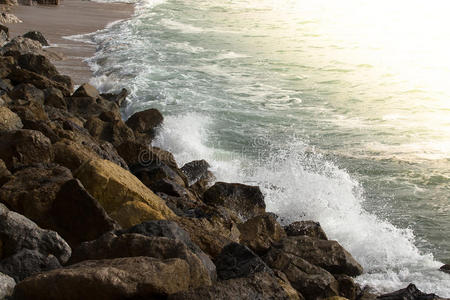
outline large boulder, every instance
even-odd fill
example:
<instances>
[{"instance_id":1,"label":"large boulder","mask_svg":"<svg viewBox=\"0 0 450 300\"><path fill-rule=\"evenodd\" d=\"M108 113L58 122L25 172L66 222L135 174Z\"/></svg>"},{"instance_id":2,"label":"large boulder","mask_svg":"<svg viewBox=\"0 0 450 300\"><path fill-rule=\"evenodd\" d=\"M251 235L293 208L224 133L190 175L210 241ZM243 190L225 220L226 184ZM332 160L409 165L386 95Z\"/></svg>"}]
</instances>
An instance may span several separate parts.
<instances>
[{"instance_id":1,"label":"large boulder","mask_svg":"<svg viewBox=\"0 0 450 300\"><path fill-rule=\"evenodd\" d=\"M44 93L45 99L45 105L51 106L56 108L65 110L67 109L67 105L63 94L59 89L52 87L48 87L50 88L45 89Z\"/></svg>"},{"instance_id":2,"label":"large boulder","mask_svg":"<svg viewBox=\"0 0 450 300\"><path fill-rule=\"evenodd\" d=\"M84 299L89 300L142 299L163 299L171 294L187 290L191 281L189 267L184 259L171 259L163 260L147 257L128 257L112 259L87 261L61 269L54 270L36 275L28 278L19 283L16 287L13 295L14 299L57 300L61 299L72 300Z\"/></svg>"},{"instance_id":3,"label":"large boulder","mask_svg":"<svg viewBox=\"0 0 450 300\"><path fill-rule=\"evenodd\" d=\"M26 53L20 55L17 59L18 65L22 68L44 76L48 78L53 80L58 81L58 77L59 73L56 68L46 56L42 55L38 55L31 53Z\"/></svg>"},{"instance_id":4,"label":"large boulder","mask_svg":"<svg viewBox=\"0 0 450 300\"><path fill-rule=\"evenodd\" d=\"M133 114L125 123L135 132L145 134L151 137L154 137L156 127L162 124L163 120L162 114L156 109L146 109L148 110L141 111Z\"/></svg>"},{"instance_id":5,"label":"large boulder","mask_svg":"<svg viewBox=\"0 0 450 300\"><path fill-rule=\"evenodd\" d=\"M176 216L166 205L163 200L156 195L144 185L134 175L108 160L90 160L82 165L74 175L82 182L86 189L102 206L110 216L125 228L142 223L144 221L153 220L170 219Z\"/></svg>"},{"instance_id":6,"label":"large boulder","mask_svg":"<svg viewBox=\"0 0 450 300\"><path fill-rule=\"evenodd\" d=\"M0 107L0 131L5 131L21 129L23 126L22 122L20 118L16 113L12 112L9 108L5 107Z\"/></svg>"},{"instance_id":7,"label":"large boulder","mask_svg":"<svg viewBox=\"0 0 450 300\"><path fill-rule=\"evenodd\" d=\"M300 236L305 235L313 238L326 240L328 239L325 233L318 222L310 221L298 221L290 224L284 227L285 232L289 236Z\"/></svg>"},{"instance_id":8,"label":"large boulder","mask_svg":"<svg viewBox=\"0 0 450 300\"><path fill-rule=\"evenodd\" d=\"M339 295L340 295L350 300L356 300L359 294L361 294L361 289L359 285L355 282L353 278L347 275L341 274L339 275L334 275L334 276L338 282L339 288Z\"/></svg>"},{"instance_id":9,"label":"large boulder","mask_svg":"<svg viewBox=\"0 0 450 300\"><path fill-rule=\"evenodd\" d=\"M440 269L442 272L449 273L450 275L450 265L448 264L446 264L442 266L441 265Z\"/></svg>"},{"instance_id":10,"label":"large boulder","mask_svg":"<svg viewBox=\"0 0 450 300\"><path fill-rule=\"evenodd\" d=\"M80 85L78 89L74 92L72 96L75 97L88 97L93 98L95 99L99 97L99 93L97 89L91 85L87 83L83 83L85 84Z\"/></svg>"},{"instance_id":11,"label":"large boulder","mask_svg":"<svg viewBox=\"0 0 450 300\"><path fill-rule=\"evenodd\" d=\"M27 38L21 36L17 36L8 43L7 44L3 46L2 51L3 53L12 52L18 52L22 54L29 53L41 53L42 51L42 46L40 42Z\"/></svg>"},{"instance_id":12,"label":"large boulder","mask_svg":"<svg viewBox=\"0 0 450 300\"><path fill-rule=\"evenodd\" d=\"M78 262L87 260L110 259L124 257L132 257L143 256L164 259L177 258L185 260L189 267L190 277L189 287L194 288L206 285L211 285L211 277L202 262L183 242L165 237L150 237L139 234L123 234L118 236L113 233L107 233L100 238L93 241L84 243L74 250L71 262Z\"/></svg>"},{"instance_id":13,"label":"large boulder","mask_svg":"<svg viewBox=\"0 0 450 300\"><path fill-rule=\"evenodd\" d=\"M109 231L118 229L121 227L106 214L105 210L101 207L97 200L92 197L85 189L81 183L75 178L64 183L60 188L54 199L50 212L51 217L55 226L55 230L74 248L82 242L93 240L99 237L103 234Z\"/></svg>"},{"instance_id":14,"label":"large boulder","mask_svg":"<svg viewBox=\"0 0 450 300\"><path fill-rule=\"evenodd\" d=\"M67 168L56 165L40 165L32 167L28 167L14 173L14 177L0 188L0 201L6 204L11 209L19 213L24 215L35 222L40 226L44 228L55 228L54 220L54 216L51 212L52 206L57 194L64 183L72 178L72 174Z\"/></svg>"},{"instance_id":15,"label":"large boulder","mask_svg":"<svg viewBox=\"0 0 450 300\"><path fill-rule=\"evenodd\" d=\"M283 239L277 247L283 251L300 257L312 264L322 268L333 274L345 274L351 276L361 275L363 270L361 266L337 241L327 240L320 240L305 236L296 236L294 237L290 237Z\"/></svg>"},{"instance_id":16,"label":"large boulder","mask_svg":"<svg viewBox=\"0 0 450 300\"><path fill-rule=\"evenodd\" d=\"M218 278L222 280L226 280L234 278L246 277L259 272L266 272L272 274L272 271L261 258L248 248L246 246L235 243L231 243L223 248L222 252L214 260L217 270Z\"/></svg>"},{"instance_id":17,"label":"large boulder","mask_svg":"<svg viewBox=\"0 0 450 300\"><path fill-rule=\"evenodd\" d=\"M235 183L216 182L215 184L204 193L204 202L210 205L218 205L223 206L235 211L244 219L248 219L255 216L260 215L265 213L265 204L263 195L258 186L251 186Z\"/></svg>"},{"instance_id":18,"label":"large boulder","mask_svg":"<svg viewBox=\"0 0 450 300\"><path fill-rule=\"evenodd\" d=\"M330 273L319 267L312 265L302 258L290 253L274 248L272 248L267 254L264 259L271 268L281 271L285 274L293 287L303 295L305 299L312 300L339 295L338 283Z\"/></svg>"},{"instance_id":19,"label":"large boulder","mask_svg":"<svg viewBox=\"0 0 450 300\"><path fill-rule=\"evenodd\" d=\"M7 297L11 296L13 292L14 288L16 284L14 279L6 274L0 273L0 299L7 299Z\"/></svg>"},{"instance_id":20,"label":"large boulder","mask_svg":"<svg viewBox=\"0 0 450 300\"><path fill-rule=\"evenodd\" d=\"M33 85L28 83L23 83L14 87L12 91L8 93L9 97L14 100L23 100L37 102L41 104L44 104L44 93L42 90L38 89Z\"/></svg>"},{"instance_id":21,"label":"large boulder","mask_svg":"<svg viewBox=\"0 0 450 300\"><path fill-rule=\"evenodd\" d=\"M264 300L288 300L299 299L299 295L293 295L287 292L278 279L278 278L269 273L261 272L252 275L247 278L236 278L219 282L212 286L199 288L171 295L167 298L170 300L196 300L200 299L204 300L225 299L230 299L253 300L257 299Z\"/></svg>"},{"instance_id":22,"label":"large boulder","mask_svg":"<svg viewBox=\"0 0 450 300\"><path fill-rule=\"evenodd\" d=\"M38 31L30 31L23 35L23 37L31 39L37 41L43 46L49 46L49 44L48 42L42 33Z\"/></svg>"},{"instance_id":23,"label":"large boulder","mask_svg":"<svg viewBox=\"0 0 450 300\"><path fill-rule=\"evenodd\" d=\"M96 117L90 117L85 124L85 127L93 137L99 141L107 141L111 143L115 146L118 146L125 142L130 140L133 141L134 137L133 131L120 119L120 116L117 116L111 113L103 113Z\"/></svg>"},{"instance_id":24,"label":"large boulder","mask_svg":"<svg viewBox=\"0 0 450 300\"><path fill-rule=\"evenodd\" d=\"M0 266L1 272L20 280L36 272L47 269L60 266L59 264L67 262L71 254L71 250L68 245L56 232L39 228L35 223L23 216L10 210L4 205L0 203L0 259L1 257Z\"/></svg>"},{"instance_id":25,"label":"large boulder","mask_svg":"<svg viewBox=\"0 0 450 300\"><path fill-rule=\"evenodd\" d=\"M435 300L441 299L443 299L434 294L428 294L421 291L413 284L409 284L406 288L390 293L381 295L377 297L377 299L384 300L401 300L405 299L410 300L430 300L437 299Z\"/></svg>"},{"instance_id":26,"label":"large boulder","mask_svg":"<svg viewBox=\"0 0 450 300\"><path fill-rule=\"evenodd\" d=\"M276 221L275 217L270 214L259 215L248 220L244 223L238 225L239 230L241 234L240 238L240 242L244 244L254 251L259 254L263 254L268 251L272 244L278 241L287 236L286 235L281 225Z\"/></svg>"},{"instance_id":27,"label":"large boulder","mask_svg":"<svg viewBox=\"0 0 450 300\"><path fill-rule=\"evenodd\" d=\"M184 165L181 169L181 170L186 177L188 181L188 185L190 186L194 184L198 181L209 176L208 171L208 170L210 166L205 160L198 160L190 162L189 162Z\"/></svg>"}]
</instances>

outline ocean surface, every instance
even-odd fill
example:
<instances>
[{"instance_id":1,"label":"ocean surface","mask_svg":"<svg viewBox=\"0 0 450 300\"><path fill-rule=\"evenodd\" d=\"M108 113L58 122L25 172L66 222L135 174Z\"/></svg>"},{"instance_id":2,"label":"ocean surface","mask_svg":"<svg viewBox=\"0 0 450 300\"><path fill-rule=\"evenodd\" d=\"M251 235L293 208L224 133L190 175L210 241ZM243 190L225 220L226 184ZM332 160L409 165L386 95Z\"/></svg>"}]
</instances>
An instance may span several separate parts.
<instances>
[{"instance_id":1,"label":"ocean surface","mask_svg":"<svg viewBox=\"0 0 450 300\"><path fill-rule=\"evenodd\" d=\"M71 37L98 44L97 55L89 61L96 74L91 82L105 92L127 88L132 92L123 113L125 118L137 111L153 107L163 111L165 122L154 144L173 152L181 165L196 158L209 161L218 180L259 185L265 194L268 211L278 214L282 223L310 219L319 221L330 238L338 240L363 266L366 272L356 280L363 285L368 284L380 292L393 291L413 282L422 290L450 298L450 275L437 271L443 263L450 263L450 21L446 1L282 0L145 0L136 3L136 14L130 19L110 24L107 29L88 35Z\"/></svg>"}]
</instances>

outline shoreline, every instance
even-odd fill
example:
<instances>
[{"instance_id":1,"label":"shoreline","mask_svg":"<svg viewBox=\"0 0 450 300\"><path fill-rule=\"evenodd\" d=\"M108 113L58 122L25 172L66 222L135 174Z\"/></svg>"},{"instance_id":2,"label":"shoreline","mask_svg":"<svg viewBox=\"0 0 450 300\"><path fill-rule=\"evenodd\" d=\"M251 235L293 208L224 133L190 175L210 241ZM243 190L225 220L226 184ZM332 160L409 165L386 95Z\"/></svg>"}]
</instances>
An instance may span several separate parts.
<instances>
[{"instance_id":1,"label":"shoreline","mask_svg":"<svg viewBox=\"0 0 450 300\"><path fill-rule=\"evenodd\" d=\"M84 60L93 57L95 54L97 45L78 41L71 40L64 38L68 36L88 34L104 29L112 22L128 19L134 14L134 4L128 3L100 3L91 1L79 0L63 0L60 5L54 6L41 5L31 6L14 6L11 11L16 16L24 23L7 24L10 30L10 34L12 37L20 35L32 30L41 32L47 39L50 45L48 49L64 55L63 60L51 60L62 74L70 76L76 85L84 83L92 77L92 71L89 66Z\"/></svg>"}]
</instances>

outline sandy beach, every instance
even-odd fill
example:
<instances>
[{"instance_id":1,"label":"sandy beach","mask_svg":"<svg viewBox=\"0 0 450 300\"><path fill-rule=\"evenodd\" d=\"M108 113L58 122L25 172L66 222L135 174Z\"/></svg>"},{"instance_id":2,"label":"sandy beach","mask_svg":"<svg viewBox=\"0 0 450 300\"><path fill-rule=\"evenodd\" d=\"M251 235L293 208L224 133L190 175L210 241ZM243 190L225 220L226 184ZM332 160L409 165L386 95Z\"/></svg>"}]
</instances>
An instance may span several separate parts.
<instances>
[{"instance_id":1,"label":"sandy beach","mask_svg":"<svg viewBox=\"0 0 450 300\"><path fill-rule=\"evenodd\" d=\"M54 63L62 74L70 75L76 84L80 84L89 80L92 74L89 67L83 60L94 55L96 46L93 44L89 44L65 39L62 37L73 35L90 33L105 28L106 25L114 21L129 18L133 12L133 5L124 3L113 3L109 4L78 0L63 0L59 6L18 6L13 8L12 11L24 23L12 24L8 24L10 31L11 37L23 34L31 30L36 30L42 32L51 45L51 50L64 54L65 58L61 61L54 61Z\"/></svg>"}]
</instances>

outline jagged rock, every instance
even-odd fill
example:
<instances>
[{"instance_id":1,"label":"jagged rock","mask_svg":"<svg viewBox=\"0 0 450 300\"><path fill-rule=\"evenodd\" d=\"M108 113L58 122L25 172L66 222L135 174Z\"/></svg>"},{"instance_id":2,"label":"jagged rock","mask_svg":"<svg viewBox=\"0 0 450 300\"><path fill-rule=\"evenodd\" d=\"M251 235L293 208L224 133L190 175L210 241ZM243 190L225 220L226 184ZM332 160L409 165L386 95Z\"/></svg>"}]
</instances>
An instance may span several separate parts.
<instances>
[{"instance_id":1,"label":"jagged rock","mask_svg":"<svg viewBox=\"0 0 450 300\"><path fill-rule=\"evenodd\" d=\"M136 166L141 165L143 166L153 162L152 161L156 159L156 156L154 157L148 145L144 144L134 141L130 141L128 140L123 143L117 147L117 151L120 156L124 159L128 166Z\"/></svg>"},{"instance_id":2,"label":"jagged rock","mask_svg":"<svg viewBox=\"0 0 450 300\"><path fill-rule=\"evenodd\" d=\"M36 88L34 85L26 83L22 83L22 84L17 85L12 91L8 93L9 97L14 100L24 100L29 101L36 102L40 104L44 104L44 92L41 90Z\"/></svg>"},{"instance_id":3,"label":"jagged rock","mask_svg":"<svg viewBox=\"0 0 450 300\"><path fill-rule=\"evenodd\" d=\"M273 247L264 258L265 261L271 268L276 269L284 273L290 281L291 285L305 297L305 299L312 299L322 298L330 296L335 296L339 294L338 287L338 283L330 273L319 267L313 265L296 255Z\"/></svg>"},{"instance_id":4,"label":"jagged rock","mask_svg":"<svg viewBox=\"0 0 450 300\"><path fill-rule=\"evenodd\" d=\"M99 97L99 93L96 88L91 85L87 83L84 83L74 92L72 96L75 97L87 97L96 99Z\"/></svg>"},{"instance_id":5,"label":"jagged rock","mask_svg":"<svg viewBox=\"0 0 450 300\"><path fill-rule=\"evenodd\" d=\"M340 295L350 300L356 300L357 296L361 293L361 290L358 284L356 284L352 277L346 275L340 274L342 275L335 275L336 280L338 281L339 289L339 295Z\"/></svg>"},{"instance_id":6,"label":"jagged rock","mask_svg":"<svg viewBox=\"0 0 450 300\"><path fill-rule=\"evenodd\" d=\"M150 299L164 299L168 295L189 289L190 280L189 266L184 259L171 259L163 260L147 257L131 257L129 258L118 258L109 260L87 261L62 269L54 270L30 277L19 283L16 287L13 295L14 299L57 300L61 299L72 300L80 299L91 300Z\"/></svg>"},{"instance_id":7,"label":"jagged rock","mask_svg":"<svg viewBox=\"0 0 450 300\"><path fill-rule=\"evenodd\" d=\"M441 265L440 270L446 273L449 273L450 275L450 265L446 264L442 266Z\"/></svg>"},{"instance_id":8,"label":"jagged rock","mask_svg":"<svg viewBox=\"0 0 450 300\"><path fill-rule=\"evenodd\" d=\"M318 222L310 221L298 221L290 224L284 227L285 232L289 236L298 236L305 235L314 238L318 239L329 240L328 239L325 233Z\"/></svg>"},{"instance_id":9,"label":"jagged rock","mask_svg":"<svg viewBox=\"0 0 450 300\"><path fill-rule=\"evenodd\" d=\"M271 246L274 242L277 242L286 236L285 232L281 226L271 214L265 214L251 218L242 224L238 224L238 227L241 234L240 238L240 242L259 254L262 254L268 251Z\"/></svg>"},{"instance_id":10,"label":"jagged rock","mask_svg":"<svg viewBox=\"0 0 450 300\"><path fill-rule=\"evenodd\" d=\"M424 293L417 288L414 284L409 284L406 288L390 293L378 296L377 299L390 300L423 300L442 299L440 298L434 294L428 294Z\"/></svg>"},{"instance_id":11,"label":"jagged rock","mask_svg":"<svg viewBox=\"0 0 450 300\"><path fill-rule=\"evenodd\" d=\"M106 111L109 112L114 112L117 117L120 118L120 114L119 107L115 103L104 100L102 98L84 97L72 96L70 97L66 97L66 102L68 106L68 109L71 113L82 116L84 118L88 118L97 116Z\"/></svg>"},{"instance_id":12,"label":"jagged rock","mask_svg":"<svg viewBox=\"0 0 450 300\"><path fill-rule=\"evenodd\" d=\"M0 272L7 274L12 277L18 282L34 274L54 269L61 268L61 264L55 256L51 255L43 254L35 250L24 249L11 256L6 257L0 261Z\"/></svg>"},{"instance_id":13,"label":"jagged rock","mask_svg":"<svg viewBox=\"0 0 450 300\"><path fill-rule=\"evenodd\" d=\"M0 31L3 31L6 35L8 39L9 37L9 29L8 27L1 24L0 25Z\"/></svg>"},{"instance_id":14,"label":"jagged rock","mask_svg":"<svg viewBox=\"0 0 450 300\"><path fill-rule=\"evenodd\" d=\"M190 277L189 288L195 288L201 286L211 285L211 278L207 270L200 259L182 242L178 240L171 239L164 237L150 237L139 234L122 234L118 236L113 233L107 233L98 239L90 242L82 243L79 247L74 250L71 262L78 262L87 260L110 259L124 257L132 257L143 256L161 259L166 259L177 258L185 260L189 267Z\"/></svg>"},{"instance_id":15,"label":"jagged rock","mask_svg":"<svg viewBox=\"0 0 450 300\"><path fill-rule=\"evenodd\" d=\"M130 140L133 141L134 137L133 131L116 115L116 119L105 118L105 113L104 113L98 117L89 117L86 123L85 127L93 137L100 141L107 141L113 144L113 145L118 146L123 143Z\"/></svg>"},{"instance_id":16,"label":"jagged rock","mask_svg":"<svg viewBox=\"0 0 450 300\"><path fill-rule=\"evenodd\" d=\"M129 93L127 89L123 88L118 94L114 94L110 93L106 94L102 94L100 95L101 97L106 99L115 103L120 107L121 107Z\"/></svg>"},{"instance_id":17,"label":"jagged rock","mask_svg":"<svg viewBox=\"0 0 450 300\"><path fill-rule=\"evenodd\" d=\"M12 14L7 12L2 12L0 15L0 23L6 24L11 23L22 23L22 19L21 21L19 18ZM5 3L4 4L11 6L13 5L17 5L17 1L15 0L1 0Z\"/></svg>"},{"instance_id":18,"label":"jagged rock","mask_svg":"<svg viewBox=\"0 0 450 300\"><path fill-rule=\"evenodd\" d=\"M61 186L67 181L73 178L70 171L64 167L56 165L40 165L42 166L28 167L14 173L14 177L0 188L0 201L7 204L9 208L24 215L35 222L41 227L46 228L54 228L53 217L51 213L51 208L58 192Z\"/></svg>"},{"instance_id":19,"label":"jagged rock","mask_svg":"<svg viewBox=\"0 0 450 300\"><path fill-rule=\"evenodd\" d=\"M257 300L288 300L299 299L290 295L289 295L281 285L278 279L271 274L263 272L251 275L249 278L237 278L219 282L209 287L201 287L196 289L178 293L169 296L167 300L196 300L200 299L205 300L224 299Z\"/></svg>"},{"instance_id":20,"label":"jagged rock","mask_svg":"<svg viewBox=\"0 0 450 300\"><path fill-rule=\"evenodd\" d=\"M60 90L53 87L49 87L51 88L47 88L44 92L45 96L45 105L53 106L53 107L65 110L67 110L67 105L65 101L64 96Z\"/></svg>"},{"instance_id":21,"label":"jagged rock","mask_svg":"<svg viewBox=\"0 0 450 300\"><path fill-rule=\"evenodd\" d=\"M235 183L216 182L215 184L204 193L204 202L210 205L218 205L226 207L237 212L242 218L247 219L265 213L265 206L264 197L258 186L251 186Z\"/></svg>"},{"instance_id":22,"label":"jagged rock","mask_svg":"<svg viewBox=\"0 0 450 300\"><path fill-rule=\"evenodd\" d=\"M201 179L206 178L209 176L208 172L208 168L211 166L204 160L197 160L185 164L181 169L181 170L185 176L186 176L188 181L188 185L191 186Z\"/></svg>"},{"instance_id":23,"label":"jagged rock","mask_svg":"<svg viewBox=\"0 0 450 300\"><path fill-rule=\"evenodd\" d=\"M74 175L82 182L86 189L93 197L97 199L110 216L125 228L150 220L170 219L175 217L174 213L168 208L162 199L157 196L130 173L122 168L111 162L106 160L93 160L83 164Z\"/></svg>"},{"instance_id":24,"label":"jagged rock","mask_svg":"<svg viewBox=\"0 0 450 300\"><path fill-rule=\"evenodd\" d=\"M54 157L52 146L50 140L41 133L37 131L20 129L22 130L6 131L0 132L0 140L2 141L0 144L0 157L5 163L7 167L11 171L20 166L36 163L48 163L52 161Z\"/></svg>"},{"instance_id":25,"label":"jagged rock","mask_svg":"<svg viewBox=\"0 0 450 300\"><path fill-rule=\"evenodd\" d=\"M22 122L20 118L16 113L12 112L9 108L5 107L0 107L0 131L5 131L21 129L23 126Z\"/></svg>"},{"instance_id":26,"label":"jagged rock","mask_svg":"<svg viewBox=\"0 0 450 300\"><path fill-rule=\"evenodd\" d=\"M3 46L2 52L4 53L11 52L17 52L21 54L30 53L40 53L42 50L42 46L40 42L28 38L20 37L22 36L18 36L14 38L13 38L10 42Z\"/></svg>"},{"instance_id":27,"label":"jagged rock","mask_svg":"<svg viewBox=\"0 0 450 300\"><path fill-rule=\"evenodd\" d=\"M206 269L207 269L212 280L215 281L217 276L216 271L216 267L209 257L195 244L191 241L189 234L184 230L176 223L172 221L164 220L159 220L157 221L148 221L134 226L130 228L121 230L116 232L117 235L132 233L140 234L151 237L165 237L179 241L183 242L202 262Z\"/></svg>"},{"instance_id":28,"label":"jagged rock","mask_svg":"<svg viewBox=\"0 0 450 300\"><path fill-rule=\"evenodd\" d=\"M7 297L11 296L13 292L14 288L16 284L15 280L6 274L0 273L0 299L7 299Z\"/></svg>"},{"instance_id":29,"label":"jagged rock","mask_svg":"<svg viewBox=\"0 0 450 300\"><path fill-rule=\"evenodd\" d=\"M4 205L0 203L0 222L1 266L2 272L16 278L23 278L34 272L47 267L56 266L55 261L50 256L54 256L59 263L65 263L69 258L71 254L71 250L68 245L56 232L39 228L35 223L23 216L10 210ZM38 261L48 262L42 266L33 264ZM26 249L36 251L34 252L20 252ZM30 268L37 265L38 269ZM8 261L4 259L11 257ZM29 261L24 258L30 259Z\"/></svg>"},{"instance_id":30,"label":"jagged rock","mask_svg":"<svg viewBox=\"0 0 450 300\"><path fill-rule=\"evenodd\" d=\"M293 237L284 238L277 247L283 251L300 257L312 264L322 268L333 274L345 274L351 276L356 276L362 274L363 269L359 264L338 242L334 241L313 239L313 238L306 236L297 236Z\"/></svg>"},{"instance_id":31,"label":"jagged rock","mask_svg":"<svg viewBox=\"0 0 450 300\"><path fill-rule=\"evenodd\" d=\"M23 37L31 39L37 41L43 46L49 46L49 44L47 40L45 38L41 32L35 31L30 31L23 35Z\"/></svg>"},{"instance_id":32,"label":"jagged rock","mask_svg":"<svg viewBox=\"0 0 450 300\"><path fill-rule=\"evenodd\" d=\"M163 117L160 112L156 109L146 109L148 110L141 111L133 114L126 122L126 123L132 130L136 132L145 134L152 137L154 136L156 127L162 124L163 120Z\"/></svg>"},{"instance_id":33,"label":"jagged rock","mask_svg":"<svg viewBox=\"0 0 450 300\"><path fill-rule=\"evenodd\" d=\"M5 78L9 75L11 74L12 70L14 70L16 68L15 64L15 60L13 57L7 56L0 56L0 76L1 78Z\"/></svg>"},{"instance_id":34,"label":"jagged rock","mask_svg":"<svg viewBox=\"0 0 450 300\"><path fill-rule=\"evenodd\" d=\"M77 179L73 179L66 182L62 185L53 202L50 213L52 219L55 224L55 229L72 247L76 247L82 242L93 240L99 237L103 234L109 231L121 228L117 223L110 218L96 200L86 191L81 183Z\"/></svg>"},{"instance_id":35,"label":"jagged rock","mask_svg":"<svg viewBox=\"0 0 450 300\"><path fill-rule=\"evenodd\" d=\"M293 288L288 279L286 275L282 272L278 270L272 270L277 278L280 285L288 295L290 300L303 300L305 299L302 294Z\"/></svg>"},{"instance_id":36,"label":"jagged rock","mask_svg":"<svg viewBox=\"0 0 450 300\"><path fill-rule=\"evenodd\" d=\"M235 243L231 243L224 247L221 253L214 260L217 270L218 279L225 280L243 277L248 277L252 274L260 272L266 272L272 274L272 271L261 258L248 248L246 246Z\"/></svg>"},{"instance_id":37,"label":"jagged rock","mask_svg":"<svg viewBox=\"0 0 450 300\"><path fill-rule=\"evenodd\" d=\"M14 105L10 106L11 110L17 114L20 117L25 129L30 129L35 130L36 124L42 122L46 123L50 121L49 120L43 105L39 103L30 101L19 105ZM36 130L40 132L40 129ZM45 136L45 132L43 132Z\"/></svg>"},{"instance_id":38,"label":"jagged rock","mask_svg":"<svg viewBox=\"0 0 450 300\"><path fill-rule=\"evenodd\" d=\"M11 178L12 174L11 173L6 166L3 160L0 159L0 188L4 183L8 182Z\"/></svg>"}]
</instances>

